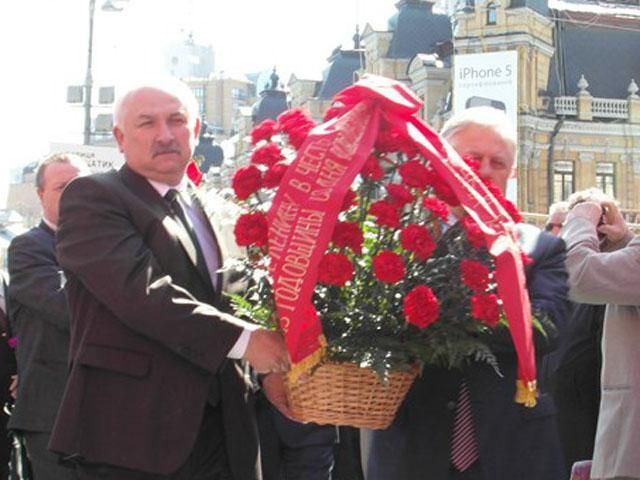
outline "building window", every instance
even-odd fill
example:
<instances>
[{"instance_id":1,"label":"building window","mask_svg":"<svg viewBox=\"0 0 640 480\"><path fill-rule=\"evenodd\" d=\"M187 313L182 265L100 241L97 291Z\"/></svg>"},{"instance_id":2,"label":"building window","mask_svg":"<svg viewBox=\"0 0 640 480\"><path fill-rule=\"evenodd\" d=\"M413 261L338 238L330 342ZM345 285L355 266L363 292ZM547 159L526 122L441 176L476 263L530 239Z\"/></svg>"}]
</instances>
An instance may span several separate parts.
<instances>
[{"instance_id":1,"label":"building window","mask_svg":"<svg viewBox=\"0 0 640 480\"><path fill-rule=\"evenodd\" d=\"M602 190L605 193L615 197L615 167L614 163L606 162L598 162L596 165L596 186Z\"/></svg>"},{"instance_id":2,"label":"building window","mask_svg":"<svg viewBox=\"0 0 640 480\"><path fill-rule=\"evenodd\" d=\"M495 3L491 2L487 4L486 19L486 21L487 25L495 25L497 22L497 7Z\"/></svg>"},{"instance_id":3,"label":"building window","mask_svg":"<svg viewBox=\"0 0 640 480\"><path fill-rule=\"evenodd\" d=\"M202 117L206 115L206 86L202 85L203 86L196 86L191 88L198 102L199 108L199 115Z\"/></svg>"},{"instance_id":4,"label":"building window","mask_svg":"<svg viewBox=\"0 0 640 480\"><path fill-rule=\"evenodd\" d=\"M246 100L248 96L246 91L244 89L236 88L232 88L232 97L233 99L241 102Z\"/></svg>"},{"instance_id":5,"label":"building window","mask_svg":"<svg viewBox=\"0 0 640 480\"><path fill-rule=\"evenodd\" d=\"M558 161L554 163L554 192L553 201L566 201L570 194L574 192L574 163L569 161Z\"/></svg>"}]
</instances>

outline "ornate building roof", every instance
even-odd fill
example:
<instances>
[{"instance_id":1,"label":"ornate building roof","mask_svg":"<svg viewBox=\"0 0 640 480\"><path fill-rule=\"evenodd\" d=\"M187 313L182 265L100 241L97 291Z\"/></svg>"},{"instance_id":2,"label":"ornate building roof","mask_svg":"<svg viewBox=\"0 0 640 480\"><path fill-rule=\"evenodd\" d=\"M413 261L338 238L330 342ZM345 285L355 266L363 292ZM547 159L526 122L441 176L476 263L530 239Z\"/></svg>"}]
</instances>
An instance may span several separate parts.
<instances>
[{"instance_id":1,"label":"ornate building roof","mask_svg":"<svg viewBox=\"0 0 640 480\"><path fill-rule=\"evenodd\" d=\"M353 38L354 42L354 48L350 50L341 48L341 45L335 49L327 60L329 63L323 72L322 80L319 84L316 94L317 97L323 100L327 100L332 99L335 94L348 86L352 85L354 81L354 72L364 67L364 50L360 46L360 36L358 28L356 26L356 32Z\"/></svg>"},{"instance_id":2,"label":"ornate building roof","mask_svg":"<svg viewBox=\"0 0 640 480\"><path fill-rule=\"evenodd\" d=\"M509 8L518 8L527 7L541 14L542 15L547 16L549 12L548 0L511 0Z\"/></svg>"},{"instance_id":3,"label":"ornate building roof","mask_svg":"<svg viewBox=\"0 0 640 480\"><path fill-rule=\"evenodd\" d=\"M556 20L555 31L556 44L551 66L547 91L550 96L576 95L579 89L577 84L583 74L589 85L588 90L593 97L626 98L628 94L628 87L632 79L640 80L640 56L637 49L640 44L640 8L635 8L636 15L631 8L608 7L600 11L593 11L594 3L580 2L557 2L553 11Z\"/></svg>"},{"instance_id":4,"label":"ornate building roof","mask_svg":"<svg viewBox=\"0 0 640 480\"><path fill-rule=\"evenodd\" d=\"M271 77L271 83L264 88L260 93L260 99L252 106L252 119L255 125L266 119L276 119L278 115L288 109L286 92L280 89L279 82L279 78L274 67Z\"/></svg>"},{"instance_id":5,"label":"ornate building roof","mask_svg":"<svg viewBox=\"0 0 640 480\"><path fill-rule=\"evenodd\" d=\"M400 0L396 5L398 12L389 19L388 28L393 34L387 57L394 58L412 58L419 53L433 53L438 43L452 39L451 21L447 15L433 13L432 9L434 4L430 1L420 0Z\"/></svg>"}]
</instances>

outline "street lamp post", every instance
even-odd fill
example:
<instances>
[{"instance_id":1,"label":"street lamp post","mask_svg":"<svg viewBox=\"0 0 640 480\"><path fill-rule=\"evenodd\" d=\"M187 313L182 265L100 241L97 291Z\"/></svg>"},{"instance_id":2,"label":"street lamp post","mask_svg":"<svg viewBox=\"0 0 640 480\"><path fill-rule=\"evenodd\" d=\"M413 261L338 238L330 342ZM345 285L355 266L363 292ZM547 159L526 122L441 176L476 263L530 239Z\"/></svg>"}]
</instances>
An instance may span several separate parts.
<instances>
[{"instance_id":1,"label":"street lamp post","mask_svg":"<svg viewBox=\"0 0 640 480\"><path fill-rule=\"evenodd\" d=\"M84 102L83 106L84 110L84 145L90 145L92 133L91 126L92 118L91 114L92 104L92 93L93 81L92 72L93 50L94 19L95 11L95 6L96 0L89 0L89 33L88 44L87 67L85 82L83 87L84 91ZM122 8L115 6L112 0L105 0L102 6L102 10L110 12L117 12L122 11ZM129 0L114 0L124 2Z\"/></svg>"},{"instance_id":2,"label":"street lamp post","mask_svg":"<svg viewBox=\"0 0 640 480\"><path fill-rule=\"evenodd\" d=\"M91 113L92 91L93 84L92 73L93 41L93 31L95 7L95 0L90 0L89 5L89 29L88 52L87 68L84 89L84 145L90 145L91 141Z\"/></svg>"}]
</instances>

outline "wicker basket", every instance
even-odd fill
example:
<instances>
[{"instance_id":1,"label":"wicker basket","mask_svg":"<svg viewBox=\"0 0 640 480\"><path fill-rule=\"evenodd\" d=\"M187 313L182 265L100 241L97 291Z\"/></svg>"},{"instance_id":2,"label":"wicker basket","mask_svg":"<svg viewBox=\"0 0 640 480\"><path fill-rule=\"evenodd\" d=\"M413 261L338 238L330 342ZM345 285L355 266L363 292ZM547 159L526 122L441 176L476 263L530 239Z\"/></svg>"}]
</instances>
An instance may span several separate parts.
<instances>
[{"instance_id":1,"label":"wicker basket","mask_svg":"<svg viewBox=\"0 0 640 480\"><path fill-rule=\"evenodd\" d=\"M294 383L289 382L287 392L290 406L295 417L301 421L322 424L347 425L361 428L384 429L390 425L399 406L416 376L417 369L409 371L399 371L391 373L387 384L382 384L374 371L367 368L360 368L354 364L327 362L316 368L312 374L302 376Z\"/></svg>"}]
</instances>

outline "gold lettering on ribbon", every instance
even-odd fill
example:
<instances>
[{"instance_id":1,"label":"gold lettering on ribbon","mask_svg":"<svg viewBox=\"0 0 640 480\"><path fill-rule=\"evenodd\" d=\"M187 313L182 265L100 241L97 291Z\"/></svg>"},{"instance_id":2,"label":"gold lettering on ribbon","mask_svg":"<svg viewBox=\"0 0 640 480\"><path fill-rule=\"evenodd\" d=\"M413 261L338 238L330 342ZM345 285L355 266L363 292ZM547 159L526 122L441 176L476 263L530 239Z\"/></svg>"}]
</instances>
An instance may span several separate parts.
<instances>
[{"instance_id":1,"label":"gold lettering on ribbon","mask_svg":"<svg viewBox=\"0 0 640 480\"><path fill-rule=\"evenodd\" d=\"M274 293L279 307L288 311L294 311L296 302L299 298L300 291L302 287L303 280L307 274L311 259L320 231L325 212L303 208L298 211L295 223L290 231L289 242L275 287Z\"/></svg>"},{"instance_id":2,"label":"gold lettering on ribbon","mask_svg":"<svg viewBox=\"0 0 640 480\"><path fill-rule=\"evenodd\" d=\"M286 246L288 238L293 228L297 213L299 209L299 205L294 201L290 195L286 194L278 208L269 230L269 252L272 258L278 260L282 257L282 253Z\"/></svg>"}]
</instances>

